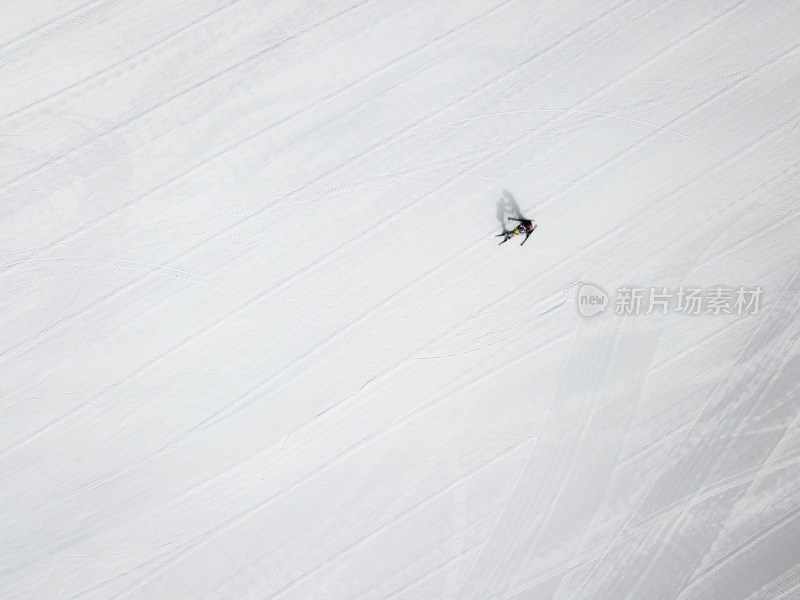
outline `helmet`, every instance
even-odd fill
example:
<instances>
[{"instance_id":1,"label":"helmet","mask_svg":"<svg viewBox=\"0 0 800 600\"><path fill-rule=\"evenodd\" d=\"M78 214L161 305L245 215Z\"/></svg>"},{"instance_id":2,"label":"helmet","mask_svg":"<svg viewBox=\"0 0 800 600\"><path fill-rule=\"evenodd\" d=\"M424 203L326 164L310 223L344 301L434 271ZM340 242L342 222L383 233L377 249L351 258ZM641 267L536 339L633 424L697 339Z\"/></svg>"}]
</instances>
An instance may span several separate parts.
<instances>
[{"instance_id":1,"label":"helmet","mask_svg":"<svg viewBox=\"0 0 800 600\"><path fill-rule=\"evenodd\" d=\"M520 233L520 229L518 225L513 231L513 234L516 235L518 235Z\"/></svg>"}]
</instances>

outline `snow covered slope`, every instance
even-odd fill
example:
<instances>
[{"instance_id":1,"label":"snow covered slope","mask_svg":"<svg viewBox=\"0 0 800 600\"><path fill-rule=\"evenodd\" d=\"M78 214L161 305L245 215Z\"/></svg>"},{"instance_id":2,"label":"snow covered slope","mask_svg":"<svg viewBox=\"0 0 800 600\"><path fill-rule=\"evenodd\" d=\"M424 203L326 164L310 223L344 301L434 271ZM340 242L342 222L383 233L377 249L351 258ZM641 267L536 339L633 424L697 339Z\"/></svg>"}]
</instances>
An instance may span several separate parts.
<instances>
[{"instance_id":1,"label":"snow covered slope","mask_svg":"<svg viewBox=\"0 0 800 600\"><path fill-rule=\"evenodd\" d=\"M0 19L0 226L0 597L11 599L487 600L764 599L800 598L800 39L800 6L781 0L656 1L652 0L140 0L9 0ZM673 299L666 313L615 315L623 288L762 288L758 310L682 315ZM510 215L534 218L539 227L524 246L495 238ZM584 282L609 292L607 311L587 319L577 314Z\"/></svg>"}]
</instances>

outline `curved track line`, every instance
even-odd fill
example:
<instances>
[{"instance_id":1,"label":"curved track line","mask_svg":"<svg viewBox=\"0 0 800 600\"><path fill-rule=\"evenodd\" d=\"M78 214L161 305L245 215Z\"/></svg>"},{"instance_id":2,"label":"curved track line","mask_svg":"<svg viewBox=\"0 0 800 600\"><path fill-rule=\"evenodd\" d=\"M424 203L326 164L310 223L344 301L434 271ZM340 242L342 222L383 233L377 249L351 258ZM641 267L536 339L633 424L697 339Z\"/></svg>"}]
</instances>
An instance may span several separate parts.
<instances>
[{"instance_id":1,"label":"curved track line","mask_svg":"<svg viewBox=\"0 0 800 600\"><path fill-rule=\"evenodd\" d=\"M683 512L687 503L694 507L712 498L763 476L800 463L800 451L795 451L786 456L791 456L766 473L761 473L756 469L748 469L738 474L708 485L694 494L688 495L675 501L668 506L626 527L618 532L583 549L576 552L575 558L564 560L512 582L499 589L496 593L518 593L523 589L528 589L553 577L591 561L608 551L665 522Z\"/></svg>"}]
</instances>

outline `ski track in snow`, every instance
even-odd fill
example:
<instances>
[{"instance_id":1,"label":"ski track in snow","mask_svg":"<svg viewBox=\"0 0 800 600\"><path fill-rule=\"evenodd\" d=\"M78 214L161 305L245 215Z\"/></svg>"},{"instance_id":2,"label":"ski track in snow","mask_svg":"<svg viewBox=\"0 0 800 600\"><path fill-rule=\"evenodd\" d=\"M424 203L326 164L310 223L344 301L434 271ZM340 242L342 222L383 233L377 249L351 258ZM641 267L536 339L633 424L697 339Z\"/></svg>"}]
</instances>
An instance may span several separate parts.
<instances>
[{"instance_id":1,"label":"ski track in snow","mask_svg":"<svg viewBox=\"0 0 800 600\"><path fill-rule=\"evenodd\" d=\"M800 9L775 0L696 3L626 0L411 2L366 0L261 2L254 0L41 2L11 10L0 26L0 199L0 280L6 288L0 320L1 494L0 593L4 598L481 599L784 599L796 598L800 584L800 253L798 242ZM764 293L758 314L578 317L576 290L587 280L605 287L762 286ZM496 243L501 219L522 213L539 225L526 245Z\"/></svg>"}]
</instances>

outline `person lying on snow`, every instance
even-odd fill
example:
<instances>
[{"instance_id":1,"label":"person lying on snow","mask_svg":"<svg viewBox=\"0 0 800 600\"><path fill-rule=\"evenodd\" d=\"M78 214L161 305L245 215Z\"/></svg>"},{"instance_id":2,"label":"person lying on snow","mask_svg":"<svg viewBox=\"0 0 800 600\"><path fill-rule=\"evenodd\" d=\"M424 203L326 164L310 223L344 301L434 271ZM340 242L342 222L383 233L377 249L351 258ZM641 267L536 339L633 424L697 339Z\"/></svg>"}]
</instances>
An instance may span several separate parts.
<instances>
[{"instance_id":1,"label":"person lying on snow","mask_svg":"<svg viewBox=\"0 0 800 600\"><path fill-rule=\"evenodd\" d=\"M522 246L537 226L530 219L519 219L508 216L508 220L519 222L519 225L513 230L509 231L505 231L502 233L497 235L496 237L505 236L503 240L498 244L502 244L515 236L525 234L525 237L521 243Z\"/></svg>"}]
</instances>

